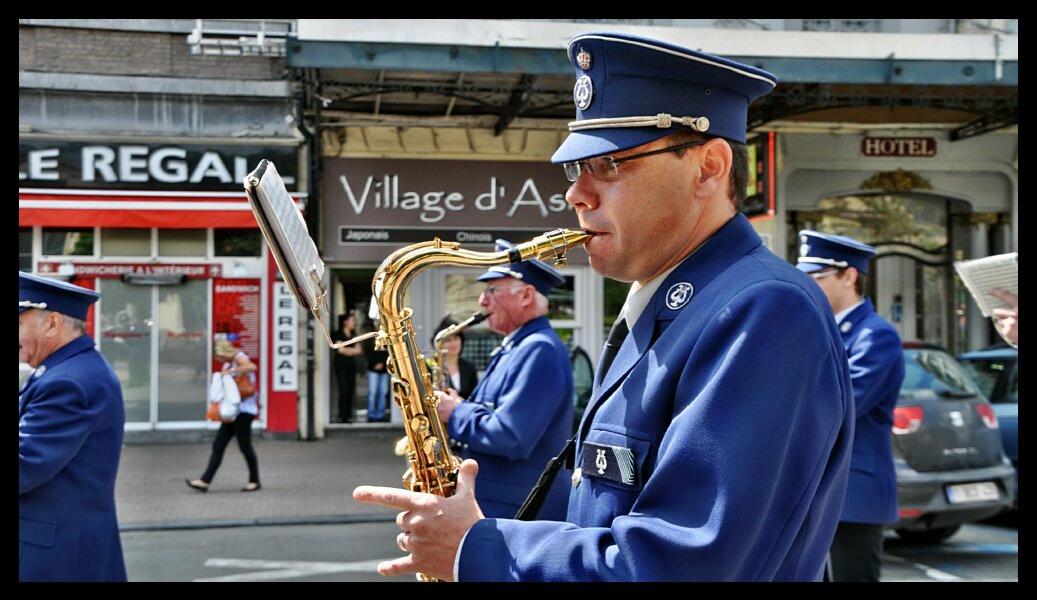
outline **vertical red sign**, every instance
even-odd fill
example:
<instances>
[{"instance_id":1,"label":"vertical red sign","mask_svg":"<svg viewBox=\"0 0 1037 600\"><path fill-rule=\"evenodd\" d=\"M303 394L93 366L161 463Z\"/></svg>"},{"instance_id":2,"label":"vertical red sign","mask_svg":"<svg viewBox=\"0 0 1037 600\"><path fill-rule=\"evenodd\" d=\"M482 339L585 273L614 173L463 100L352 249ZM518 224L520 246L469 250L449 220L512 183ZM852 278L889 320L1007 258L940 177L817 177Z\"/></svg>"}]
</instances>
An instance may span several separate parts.
<instances>
[{"instance_id":1,"label":"vertical red sign","mask_svg":"<svg viewBox=\"0 0 1037 600\"><path fill-rule=\"evenodd\" d=\"M94 337L95 309L96 304L91 304L88 309L85 321L86 335L92 338ZM94 278L78 277L73 277L69 282L73 284L87 289L96 290L96 281Z\"/></svg>"},{"instance_id":2,"label":"vertical red sign","mask_svg":"<svg viewBox=\"0 0 1037 600\"><path fill-rule=\"evenodd\" d=\"M260 293L261 287L259 279L230 279L214 278L213 283L212 320L213 326L213 346L221 339L225 339L247 354L254 363L260 364ZM222 364L213 353L213 371L219 370Z\"/></svg>"}]
</instances>

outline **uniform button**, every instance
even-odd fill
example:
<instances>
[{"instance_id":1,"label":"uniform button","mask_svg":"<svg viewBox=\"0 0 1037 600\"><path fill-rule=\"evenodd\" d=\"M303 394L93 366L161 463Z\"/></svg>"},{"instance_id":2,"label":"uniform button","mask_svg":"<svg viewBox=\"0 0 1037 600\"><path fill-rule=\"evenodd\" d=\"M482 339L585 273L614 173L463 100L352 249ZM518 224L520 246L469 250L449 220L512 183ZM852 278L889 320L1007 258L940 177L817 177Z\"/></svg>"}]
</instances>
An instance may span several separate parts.
<instances>
[{"instance_id":1,"label":"uniform button","mask_svg":"<svg viewBox=\"0 0 1037 600\"><path fill-rule=\"evenodd\" d=\"M578 487L582 480L582 468L576 468L573 473L572 478L572 484L574 488Z\"/></svg>"}]
</instances>

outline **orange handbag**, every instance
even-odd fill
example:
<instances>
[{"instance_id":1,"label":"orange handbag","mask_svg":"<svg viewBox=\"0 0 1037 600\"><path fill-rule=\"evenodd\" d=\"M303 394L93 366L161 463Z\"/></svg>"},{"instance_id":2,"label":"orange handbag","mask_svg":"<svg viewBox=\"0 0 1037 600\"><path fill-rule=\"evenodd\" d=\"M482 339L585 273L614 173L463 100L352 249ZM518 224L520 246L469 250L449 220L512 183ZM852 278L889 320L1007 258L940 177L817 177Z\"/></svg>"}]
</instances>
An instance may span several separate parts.
<instances>
[{"instance_id":1,"label":"orange handbag","mask_svg":"<svg viewBox=\"0 0 1037 600\"><path fill-rule=\"evenodd\" d=\"M208 407L206 413L206 419L210 421L221 421L221 418L219 410L219 403L215 402L209 402Z\"/></svg>"},{"instance_id":2,"label":"orange handbag","mask_svg":"<svg viewBox=\"0 0 1037 600\"><path fill-rule=\"evenodd\" d=\"M255 393L255 386L246 372L234 376L234 380L237 385L240 397L244 399L251 396Z\"/></svg>"}]
</instances>

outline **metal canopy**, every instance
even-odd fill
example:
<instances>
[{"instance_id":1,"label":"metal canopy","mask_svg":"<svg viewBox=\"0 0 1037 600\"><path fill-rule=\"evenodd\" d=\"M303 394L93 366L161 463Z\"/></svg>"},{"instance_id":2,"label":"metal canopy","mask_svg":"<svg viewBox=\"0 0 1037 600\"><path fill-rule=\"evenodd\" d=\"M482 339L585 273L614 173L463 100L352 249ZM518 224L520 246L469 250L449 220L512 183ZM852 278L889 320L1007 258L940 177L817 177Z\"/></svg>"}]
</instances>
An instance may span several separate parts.
<instances>
[{"instance_id":1,"label":"metal canopy","mask_svg":"<svg viewBox=\"0 0 1037 600\"><path fill-rule=\"evenodd\" d=\"M572 119L574 112L572 97L573 73L563 50L392 43L304 41L288 39L288 63L325 109L360 114L422 116L495 116L494 135L498 135L517 118ZM730 57L776 73L781 82L775 91L754 103L750 110L750 130L777 119L795 118L815 111L840 107L857 108L856 114L866 114L871 107L898 109L904 115L914 109L942 109L962 126L952 132L952 139L961 139L1017 123L1018 107L1018 61L938 60L779 58Z\"/></svg>"}]
</instances>

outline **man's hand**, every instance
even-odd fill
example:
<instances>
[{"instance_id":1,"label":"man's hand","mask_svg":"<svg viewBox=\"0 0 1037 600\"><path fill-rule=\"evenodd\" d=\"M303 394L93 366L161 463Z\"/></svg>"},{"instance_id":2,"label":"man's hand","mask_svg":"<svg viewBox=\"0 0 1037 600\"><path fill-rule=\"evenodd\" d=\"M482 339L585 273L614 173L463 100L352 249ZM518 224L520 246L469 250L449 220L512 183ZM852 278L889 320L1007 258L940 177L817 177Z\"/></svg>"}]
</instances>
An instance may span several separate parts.
<instances>
[{"instance_id":1,"label":"man's hand","mask_svg":"<svg viewBox=\"0 0 1037 600\"><path fill-rule=\"evenodd\" d=\"M405 511L398 514L396 522L403 532L397 537L397 545L409 555L398 559L380 563L377 568L380 575L389 576L420 572L428 576L447 581L453 581L453 565L461 540L471 527L484 517L475 499L475 482L478 471L478 463L469 459L461 463L455 494L449 498L394 488L367 486L354 488L353 497L358 502L378 504Z\"/></svg>"},{"instance_id":2,"label":"man's hand","mask_svg":"<svg viewBox=\"0 0 1037 600\"><path fill-rule=\"evenodd\" d=\"M1008 304L1010 308L1003 308L993 309L992 314L996 328L1005 341L1014 346L1018 346L1018 297L1010 292L1000 289L992 289L988 293Z\"/></svg>"},{"instance_id":3,"label":"man's hand","mask_svg":"<svg viewBox=\"0 0 1037 600\"><path fill-rule=\"evenodd\" d=\"M447 388L446 390L440 391L436 391L439 401L437 408L437 413L442 423L447 424L453 411L457 405L461 403L464 399L459 396L456 390L452 388Z\"/></svg>"}]
</instances>

